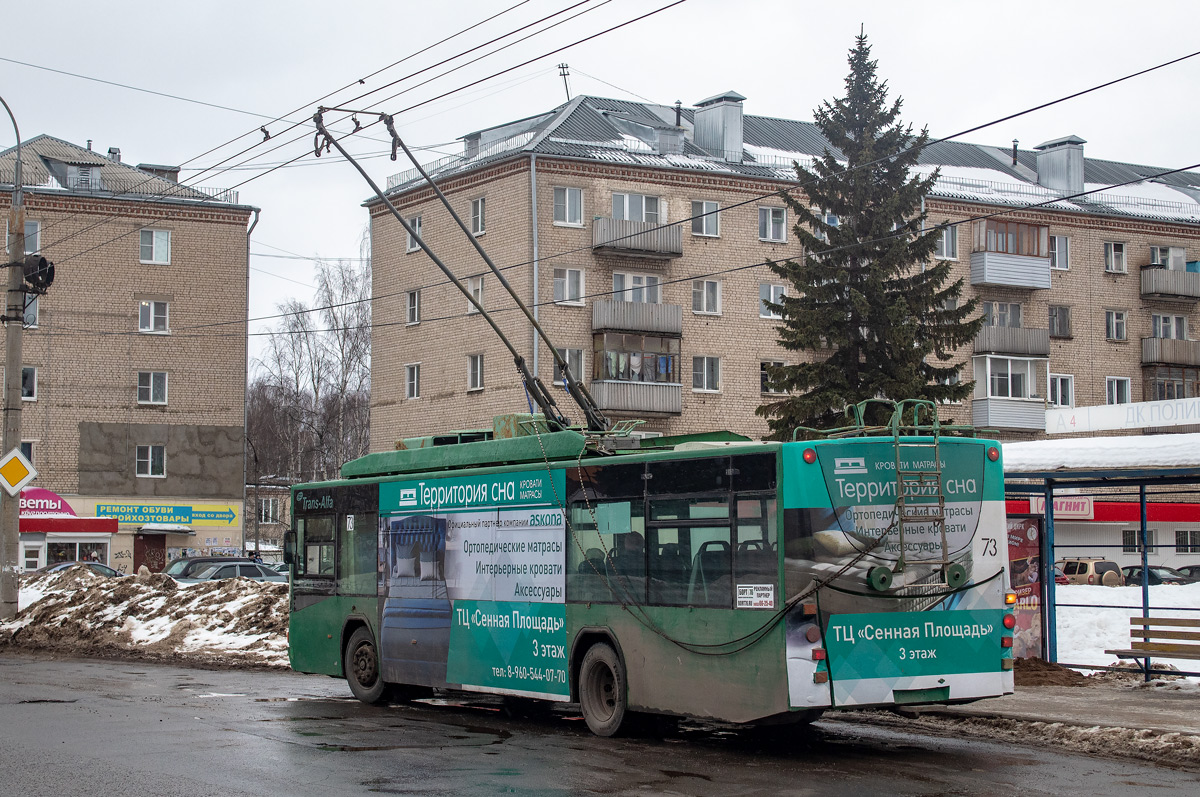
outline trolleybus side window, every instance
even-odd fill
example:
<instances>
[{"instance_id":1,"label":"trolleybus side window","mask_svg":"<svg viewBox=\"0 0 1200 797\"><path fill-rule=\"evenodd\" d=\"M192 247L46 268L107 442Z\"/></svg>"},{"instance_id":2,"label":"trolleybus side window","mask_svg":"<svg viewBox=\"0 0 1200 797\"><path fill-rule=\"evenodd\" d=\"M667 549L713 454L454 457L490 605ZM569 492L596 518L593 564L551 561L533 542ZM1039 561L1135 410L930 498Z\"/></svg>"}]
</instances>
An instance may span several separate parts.
<instances>
[{"instance_id":1,"label":"trolleybus side window","mask_svg":"<svg viewBox=\"0 0 1200 797\"><path fill-rule=\"evenodd\" d=\"M334 577L334 517L330 516L311 516L297 520L297 526L300 549L303 553L301 564L303 575Z\"/></svg>"},{"instance_id":2,"label":"trolleybus side window","mask_svg":"<svg viewBox=\"0 0 1200 797\"><path fill-rule=\"evenodd\" d=\"M652 462L648 468L650 555L650 603L657 605L684 605L732 608L732 542L730 526L730 460L726 456L704 459Z\"/></svg>"},{"instance_id":3,"label":"trolleybus side window","mask_svg":"<svg viewBox=\"0 0 1200 797\"><path fill-rule=\"evenodd\" d=\"M737 523L737 544L734 560L734 583L739 584L777 584L779 570L777 540L776 501L774 497L748 497L741 493L736 501Z\"/></svg>"},{"instance_id":4,"label":"trolleybus side window","mask_svg":"<svg viewBox=\"0 0 1200 797\"><path fill-rule=\"evenodd\" d=\"M374 513L341 515L338 520L339 552L337 567L339 595L376 595L379 564L378 539L378 516Z\"/></svg>"},{"instance_id":5,"label":"trolleybus side window","mask_svg":"<svg viewBox=\"0 0 1200 797\"><path fill-rule=\"evenodd\" d=\"M581 484L578 469L568 470L569 517L570 525L567 534L567 597L570 602L611 603L621 601L643 603L645 599L645 560L638 568L636 551L641 542L644 556L644 466L639 464L583 468Z\"/></svg>"}]
</instances>

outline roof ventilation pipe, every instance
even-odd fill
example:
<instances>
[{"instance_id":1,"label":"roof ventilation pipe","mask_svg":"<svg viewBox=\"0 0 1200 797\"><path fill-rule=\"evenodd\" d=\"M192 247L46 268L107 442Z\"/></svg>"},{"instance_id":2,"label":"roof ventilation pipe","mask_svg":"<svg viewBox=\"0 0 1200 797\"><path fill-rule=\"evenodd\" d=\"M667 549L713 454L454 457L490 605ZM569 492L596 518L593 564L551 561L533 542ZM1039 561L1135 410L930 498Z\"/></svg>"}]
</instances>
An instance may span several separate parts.
<instances>
[{"instance_id":1,"label":"roof ventilation pipe","mask_svg":"<svg viewBox=\"0 0 1200 797\"><path fill-rule=\"evenodd\" d=\"M1045 142L1035 147L1036 153L1037 182L1041 186L1068 194L1077 194L1082 192L1085 184L1083 138L1073 135Z\"/></svg>"},{"instance_id":2,"label":"roof ventilation pipe","mask_svg":"<svg viewBox=\"0 0 1200 797\"><path fill-rule=\"evenodd\" d=\"M733 90L703 100L697 104L694 116L694 140L697 145L711 154L730 162L741 162L743 158L743 108L742 103L746 98Z\"/></svg>"},{"instance_id":3,"label":"roof ventilation pipe","mask_svg":"<svg viewBox=\"0 0 1200 797\"><path fill-rule=\"evenodd\" d=\"M119 148L115 147L109 147L107 154L109 159L119 163L121 160L121 152Z\"/></svg>"}]
</instances>

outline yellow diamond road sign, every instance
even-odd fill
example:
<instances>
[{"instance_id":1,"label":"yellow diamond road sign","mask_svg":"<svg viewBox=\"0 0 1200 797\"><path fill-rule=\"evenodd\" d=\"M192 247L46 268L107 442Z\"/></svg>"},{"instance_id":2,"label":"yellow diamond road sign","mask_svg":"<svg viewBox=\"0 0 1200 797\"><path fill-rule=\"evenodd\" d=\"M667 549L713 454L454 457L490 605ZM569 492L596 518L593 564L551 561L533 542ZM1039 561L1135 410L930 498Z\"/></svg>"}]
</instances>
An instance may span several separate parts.
<instances>
[{"instance_id":1,"label":"yellow diamond road sign","mask_svg":"<svg viewBox=\"0 0 1200 797\"><path fill-rule=\"evenodd\" d=\"M32 465L22 454L18 446L0 459L0 483L10 496L15 496L38 475Z\"/></svg>"}]
</instances>

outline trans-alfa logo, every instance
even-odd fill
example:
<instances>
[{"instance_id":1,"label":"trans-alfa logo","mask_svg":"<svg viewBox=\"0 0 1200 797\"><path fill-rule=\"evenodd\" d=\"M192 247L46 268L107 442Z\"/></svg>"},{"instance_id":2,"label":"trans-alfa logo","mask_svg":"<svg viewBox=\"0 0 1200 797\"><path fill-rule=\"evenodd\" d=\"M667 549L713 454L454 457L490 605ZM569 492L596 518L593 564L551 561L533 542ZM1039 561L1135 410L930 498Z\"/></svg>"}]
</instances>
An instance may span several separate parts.
<instances>
[{"instance_id":1,"label":"trans-alfa logo","mask_svg":"<svg viewBox=\"0 0 1200 797\"><path fill-rule=\"evenodd\" d=\"M413 507L418 505L416 488L401 488L398 502L398 506L403 507Z\"/></svg>"},{"instance_id":2,"label":"trans-alfa logo","mask_svg":"<svg viewBox=\"0 0 1200 797\"><path fill-rule=\"evenodd\" d=\"M834 474L865 474L868 472L865 464L865 459L861 457L836 457L834 464Z\"/></svg>"}]
</instances>

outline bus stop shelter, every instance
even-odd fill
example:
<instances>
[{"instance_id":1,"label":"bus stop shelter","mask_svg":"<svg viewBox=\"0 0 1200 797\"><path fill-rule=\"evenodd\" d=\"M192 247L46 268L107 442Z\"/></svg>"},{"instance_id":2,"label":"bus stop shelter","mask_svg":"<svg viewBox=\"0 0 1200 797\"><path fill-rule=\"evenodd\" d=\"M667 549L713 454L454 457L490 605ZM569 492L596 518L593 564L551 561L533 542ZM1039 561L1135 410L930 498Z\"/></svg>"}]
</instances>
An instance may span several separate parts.
<instances>
[{"instance_id":1,"label":"bus stop shelter","mask_svg":"<svg viewBox=\"0 0 1200 797\"><path fill-rule=\"evenodd\" d=\"M1041 544L1043 574L1041 580L1045 632L1043 646L1047 660L1058 662L1058 648L1056 612L1057 603L1053 564L1055 560L1055 533L1054 500L1056 492L1090 493L1102 499L1106 494L1137 495L1140 511L1138 546L1143 574L1148 566L1147 525L1147 491L1168 492L1175 488L1188 491L1200 483L1200 433L1053 439L1003 444L1006 496L1011 497L1044 497L1044 522ZM1156 608L1150 605L1148 578L1142 577L1142 617Z\"/></svg>"}]
</instances>

